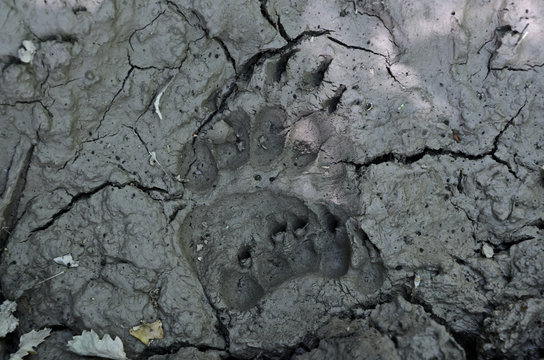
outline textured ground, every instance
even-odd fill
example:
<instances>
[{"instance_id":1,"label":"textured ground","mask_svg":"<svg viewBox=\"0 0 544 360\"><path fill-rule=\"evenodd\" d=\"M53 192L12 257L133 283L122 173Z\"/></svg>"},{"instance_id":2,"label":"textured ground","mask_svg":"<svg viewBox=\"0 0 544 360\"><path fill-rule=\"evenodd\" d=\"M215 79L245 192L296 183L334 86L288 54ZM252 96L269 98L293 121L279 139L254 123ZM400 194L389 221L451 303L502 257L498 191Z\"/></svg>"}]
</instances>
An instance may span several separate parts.
<instances>
[{"instance_id":1,"label":"textured ground","mask_svg":"<svg viewBox=\"0 0 544 360\"><path fill-rule=\"evenodd\" d=\"M201 1L0 0L0 201L1 225L0 298L18 301L19 333L51 326L54 332L30 359L81 359L65 349L67 340L86 329L121 337L130 359L208 359L287 358L298 359L366 358L408 359L519 358L538 359L544 356L544 181L539 168L544 164L544 3L539 0L390 1L270 0ZM129 334L130 326L161 319L165 337L146 346ZM22 63L17 54L23 40L31 40L38 48L31 63ZM81 265L75 269L56 264L52 258L70 253ZM0 341L0 359L17 345L18 333Z\"/></svg>"}]
</instances>

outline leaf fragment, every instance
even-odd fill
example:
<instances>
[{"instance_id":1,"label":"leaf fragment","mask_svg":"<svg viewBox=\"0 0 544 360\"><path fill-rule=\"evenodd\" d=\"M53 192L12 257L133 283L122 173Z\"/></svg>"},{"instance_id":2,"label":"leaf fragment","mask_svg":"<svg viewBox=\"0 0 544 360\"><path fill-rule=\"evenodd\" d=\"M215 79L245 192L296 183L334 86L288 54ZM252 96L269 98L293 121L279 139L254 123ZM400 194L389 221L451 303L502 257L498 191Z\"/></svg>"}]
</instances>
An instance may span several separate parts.
<instances>
[{"instance_id":1,"label":"leaf fragment","mask_svg":"<svg viewBox=\"0 0 544 360\"><path fill-rule=\"evenodd\" d=\"M168 82L164 87L158 94L155 99L154 104L155 111L157 114L160 120L164 119L163 118L162 114L160 111L160 101L163 94L167 89L173 81L175 77L175 74Z\"/></svg>"},{"instance_id":2,"label":"leaf fragment","mask_svg":"<svg viewBox=\"0 0 544 360\"><path fill-rule=\"evenodd\" d=\"M11 314L15 311L18 303L7 300L0 305L0 338L4 337L5 335L14 331L18 324L18 319Z\"/></svg>"},{"instance_id":3,"label":"leaf fragment","mask_svg":"<svg viewBox=\"0 0 544 360\"><path fill-rule=\"evenodd\" d=\"M63 265L70 268L78 267L79 266L79 262L73 259L71 254L65 254L67 255L57 257L52 260L56 261L54 262L60 265Z\"/></svg>"},{"instance_id":4,"label":"leaf fragment","mask_svg":"<svg viewBox=\"0 0 544 360\"><path fill-rule=\"evenodd\" d=\"M150 342L150 340L158 339L162 339L164 336L161 319L151 323L144 323L140 325L132 327L129 331L131 335L135 337L147 346Z\"/></svg>"}]
</instances>

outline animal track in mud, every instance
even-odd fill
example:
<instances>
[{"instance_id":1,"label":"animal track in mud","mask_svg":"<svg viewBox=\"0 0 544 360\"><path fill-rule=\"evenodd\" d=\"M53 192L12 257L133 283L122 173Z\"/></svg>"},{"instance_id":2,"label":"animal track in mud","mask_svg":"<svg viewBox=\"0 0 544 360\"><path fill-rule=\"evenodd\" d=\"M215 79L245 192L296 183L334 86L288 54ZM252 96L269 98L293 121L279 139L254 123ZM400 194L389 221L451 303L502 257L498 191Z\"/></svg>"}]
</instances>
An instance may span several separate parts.
<instances>
[{"instance_id":1,"label":"animal track in mud","mask_svg":"<svg viewBox=\"0 0 544 360\"><path fill-rule=\"evenodd\" d=\"M218 176L218 170L216 161L208 145L207 141L199 139L194 143L192 150L190 145L186 146L186 153L193 152L193 156L182 159L186 164L182 164L181 168L187 167L187 170L179 173L182 174L186 174L184 180L186 180L192 189L198 191L204 191L213 186Z\"/></svg>"},{"instance_id":2,"label":"animal track in mud","mask_svg":"<svg viewBox=\"0 0 544 360\"><path fill-rule=\"evenodd\" d=\"M191 155L182 157L178 173L182 175L187 182L187 186L193 190L200 191L207 191L212 188L221 172L235 170L249 163L255 169L271 169L281 161L283 165L297 170L308 166L316 161L324 137L322 128L324 122L319 114L312 115L290 124L284 109L278 106L265 106L258 111L252 119L244 110L239 109L231 112L224 116L201 134L193 144L188 144L182 153Z\"/></svg>"},{"instance_id":3,"label":"animal track in mud","mask_svg":"<svg viewBox=\"0 0 544 360\"><path fill-rule=\"evenodd\" d=\"M344 277L350 270L353 249L359 248L351 242L345 223L346 219L324 205L307 204L299 198L281 193L263 190L253 193L221 195L223 190L217 189L219 197L210 204L198 206L185 218L180 231L180 241L185 255L192 263L211 302L219 308L242 312L253 308L262 300L289 281L306 276L334 279ZM285 177L297 177L317 162L323 145L334 131L324 112L317 112L295 119L289 119L286 111L280 105L264 105L252 115L240 108L220 114L217 119L203 130L187 152L192 155L182 159L181 172L188 181L187 187L198 192L209 193L217 186L223 188L224 183L218 180L223 173L228 178L241 168L262 171L281 168ZM333 58L324 57L316 70L311 72L308 85L319 86ZM363 289L375 290L374 282L379 283L380 274L371 273L375 267L358 263L355 274L378 279ZM293 51L280 60L272 70L278 81ZM341 87L328 107L332 113L346 87ZM364 263L368 257L367 251L358 251L355 256Z\"/></svg>"},{"instance_id":4,"label":"animal track in mud","mask_svg":"<svg viewBox=\"0 0 544 360\"><path fill-rule=\"evenodd\" d=\"M323 59L317 68L313 72L309 72L304 75L304 82L308 85L312 87L316 87L320 85L323 81L325 77L325 74L333 60L331 56L322 55Z\"/></svg>"},{"instance_id":5,"label":"animal track in mud","mask_svg":"<svg viewBox=\"0 0 544 360\"><path fill-rule=\"evenodd\" d=\"M206 134L211 143L211 147L219 169L235 169L245 164L249 158L249 137L250 119L247 113L241 110L237 110L232 112L217 124Z\"/></svg>"},{"instance_id":6,"label":"animal track in mud","mask_svg":"<svg viewBox=\"0 0 544 360\"><path fill-rule=\"evenodd\" d=\"M281 80L282 75L286 72L288 63L291 58L294 55L299 51L298 49L294 49L290 51L281 55L277 62L276 62L272 64L272 70L270 76L273 80L273 81L278 82Z\"/></svg>"},{"instance_id":7,"label":"animal track in mud","mask_svg":"<svg viewBox=\"0 0 544 360\"><path fill-rule=\"evenodd\" d=\"M186 254L195 265L197 273L210 297L216 304L222 303L231 310L244 311L253 307L267 294L291 279L310 274L316 274L326 278L339 278L346 274L349 268L351 253L351 245L345 228L340 219L323 206L315 206L316 211L311 210L299 199L266 191L262 191L250 194L236 194L225 197L208 206L196 207L183 224L180 240Z\"/></svg>"},{"instance_id":8,"label":"animal track in mud","mask_svg":"<svg viewBox=\"0 0 544 360\"><path fill-rule=\"evenodd\" d=\"M278 107L265 107L256 114L252 132L251 153L252 165L257 166L263 166L270 165L274 160L280 156L284 149L286 138L285 130L287 126L287 120L285 111Z\"/></svg>"},{"instance_id":9,"label":"animal track in mud","mask_svg":"<svg viewBox=\"0 0 544 360\"><path fill-rule=\"evenodd\" d=\"M318 122L315 117L311 116L303 119L294 124L293 127L291 139L291 144L289 151L290 162L296 167L304 167L310 164L317 159L321 144L322 144L321 133Z\"/></svg>"}]
</instances>

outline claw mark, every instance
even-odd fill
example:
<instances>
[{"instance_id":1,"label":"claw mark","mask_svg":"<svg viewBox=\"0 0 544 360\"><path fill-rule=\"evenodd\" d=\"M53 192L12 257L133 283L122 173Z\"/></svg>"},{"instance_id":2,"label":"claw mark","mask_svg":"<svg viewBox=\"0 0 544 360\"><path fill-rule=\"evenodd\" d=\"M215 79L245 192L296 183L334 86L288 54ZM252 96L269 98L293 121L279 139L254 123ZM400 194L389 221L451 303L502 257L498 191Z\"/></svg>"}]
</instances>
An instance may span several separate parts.
<instances>
[{"instance_id":1,"label":"claw mark","mask_svg":"<svg viewBox=\"0 0 544 360\"><path fill-rule=\"evenodd\" d=\"M329 114L335 112L337 109L338 105L340 102L343 94L346 90L347 89L345 85L341 84L338 88L333 96L333 97L328 100L328 112Z\"/></svg>"}]
</instances>

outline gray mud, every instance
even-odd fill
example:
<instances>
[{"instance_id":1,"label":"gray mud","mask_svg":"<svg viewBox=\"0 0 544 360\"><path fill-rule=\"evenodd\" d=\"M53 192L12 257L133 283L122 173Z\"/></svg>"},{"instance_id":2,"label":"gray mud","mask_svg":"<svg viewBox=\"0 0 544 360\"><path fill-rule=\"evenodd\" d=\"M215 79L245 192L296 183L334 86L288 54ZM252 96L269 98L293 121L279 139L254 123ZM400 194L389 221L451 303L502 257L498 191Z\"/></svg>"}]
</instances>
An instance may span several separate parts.
<instances>
[{"instance_id":1,"label":"gray mud","mask_svg":"<svg viewBox=\"0 0 544 360\"><path fill-rule=\"evenodd\" d=\"M390 1L268 0L204 1L0 0L0 197L0 300L17 300L17 332L0 341L0 360L16 349L19 334L49 326L54 331L29 359L84 359L67 351L66 342L84 330L120 337L130 359L487 359L544 358L544 169L544 3L539 0ZM146 346L128 333L132 326L161 319L165 336ZM68 269L52 259L70 253L80 266ZM21 53L24 40L31 40L37 49L28 63Z\"/></svg>"}]
</instances>

